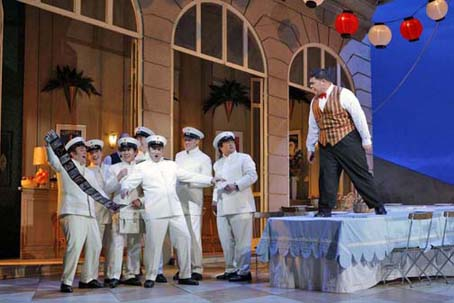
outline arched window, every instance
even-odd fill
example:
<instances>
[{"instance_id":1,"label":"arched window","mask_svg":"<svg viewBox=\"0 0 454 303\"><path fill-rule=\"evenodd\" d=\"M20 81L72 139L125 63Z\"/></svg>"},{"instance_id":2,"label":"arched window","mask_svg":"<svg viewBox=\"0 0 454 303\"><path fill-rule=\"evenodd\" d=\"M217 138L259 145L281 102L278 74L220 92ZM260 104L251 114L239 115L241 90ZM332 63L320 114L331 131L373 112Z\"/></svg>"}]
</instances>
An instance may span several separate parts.
<instances>
[{"instance_id":1,"label":"arched window","mask_svg":"<svg viewBox=\"0 0 454 303\"><path fill-rule=\"evenodd\" d=\"M311 71L316 68L333 68L333 79L335 84L336 84L354 91L353 83L347 67L343 61L335 52L323 45L317 44L307 44L298 51L295 54L291 63L289 78L289 85L306 91L310 89L308 84Z\"/></svg>"},{"instance_id":2,"label":"arched window","mask_svg":"<svg viewBox=\"0 0 454 303\"><path fill-rule=\"evenodd\" d=\"M39 8L57 14L111 30L135 38L141 38L142 34L142 23L140 20L138 5L135 0L17 0L19 1Z\"/></svg>"},{"instance_id":3,"label":"arched window","mask_svg":"<svg viewBox=\"0 0 454 303\"><path fill-rule=\"evenodd\" d=\"M226 65L233 68L245 71L254 75L265 77L264 55L259 46L258 39L251 27L243 17L223 2L217 1L211 1L209 2L201 0L195 2L184 9L175 29L173 47L176 50L196 56L207 60Z\"/></svg>"}]
</instances>

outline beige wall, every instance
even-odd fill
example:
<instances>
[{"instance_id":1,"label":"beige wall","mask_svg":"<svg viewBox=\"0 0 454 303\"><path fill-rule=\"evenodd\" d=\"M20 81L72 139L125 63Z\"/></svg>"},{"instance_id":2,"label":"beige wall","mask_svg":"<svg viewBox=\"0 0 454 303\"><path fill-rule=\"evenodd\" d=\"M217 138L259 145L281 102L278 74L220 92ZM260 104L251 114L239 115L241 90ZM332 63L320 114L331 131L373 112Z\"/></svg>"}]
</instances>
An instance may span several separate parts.
<instances>
[{"instance_id":1,"label":"beige wall","mask_svg":"<svg viewBox=\"0 0 454 303\"><path fill-rule=\"evenodd\" d=\"M360 101L364 106L370 124L371 123L370 106L370 57L369 46L361 41L370 23L370 19L375 9L374 1L366 1L328 0L319 8L312 10L305 7L303 1L297 0L278 1L268 0L225 0L225 2L243 14L256 31L264 49L268 71L266 98L268 107L267 119L268 129L268 145L265 152L268 157L268 202L270 211L288 203L288 89L288 71L291 58L298 48L307 43L313 42L325 44L341 56L350 69ZM183 8L192 1L188 0L158 0L154 1L140 0L144 26L144 107L143 118L144 124L169 138L173 137L173 123L171 116L173 103L172 88L172 53L171 49L172 33L178 16ZM354 4L354 9L360 16L361 29L353 40L344 41L332 26L335 16L344 8L353 9Z\"/></svg>"},{"instance_id":2,"label":"beige wall","mask_svg":"<svg viewBox=\"0 0 454 303\"><path fill-rule=\"evenodd\" d=\"M130 38L105 30L40 10L26 5L26 33L24 87L24 148L24 164L23 175L34 175L35 169L32 164L32 156L33 146L44 145L43 138L48 129L56 129L56 124L79 124L86 125L87 133L86 138L101 138L106 143L105 154L112 152L107 143L107 135L111 132L131 131L132 126L128 125L129 106L130 56ZM57 64L73 66L94 80L94 85L102 95L89 98L85 95L79 94L76 101L76 106L71 113L68 109L62 90L49 93L40 92L50 77Z\"/></svg>"}]
</instances>

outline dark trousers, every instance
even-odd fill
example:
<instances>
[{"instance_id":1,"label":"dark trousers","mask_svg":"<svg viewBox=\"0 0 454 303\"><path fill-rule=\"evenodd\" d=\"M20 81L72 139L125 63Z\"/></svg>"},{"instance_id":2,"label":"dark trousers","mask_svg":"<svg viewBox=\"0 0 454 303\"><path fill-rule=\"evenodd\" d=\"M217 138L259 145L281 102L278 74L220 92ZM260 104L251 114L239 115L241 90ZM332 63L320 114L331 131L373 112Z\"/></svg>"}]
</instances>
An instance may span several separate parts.
<instances>
[{"instance_id":1,"label":"dark trousers","mask_svg":"<svg viewBox=\"0 0 454 303\"><path fill-rule=\"evenodd\" d=\"M334 146L328 145L324 147L320 145L320 167L319 188L320 192L319 207L320 211L328 211L335 207L337 199L339 180L342 170L344 170L351 180L358 192L363 198L369 208L374 208L382 205L382 202L379 201L373 177L369 171L365 152L362 146L361 137L355 129L346 136Z\"/></svg>"}]
</instances>

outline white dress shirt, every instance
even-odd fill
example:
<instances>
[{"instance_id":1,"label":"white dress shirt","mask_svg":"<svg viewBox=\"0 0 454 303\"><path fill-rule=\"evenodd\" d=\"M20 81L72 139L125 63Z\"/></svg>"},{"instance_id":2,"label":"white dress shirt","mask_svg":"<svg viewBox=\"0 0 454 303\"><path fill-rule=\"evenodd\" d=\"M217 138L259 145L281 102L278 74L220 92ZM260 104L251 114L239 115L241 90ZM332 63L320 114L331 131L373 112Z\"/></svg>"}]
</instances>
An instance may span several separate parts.
<instances>
[{"instance_id":1,"label":"white dress shirt","mask_svg":"<svg viewBox=\"0 0 454 303\"><path fill-rule=\"evenodd\" d=\"M344 88L342 88L340 95L340 103L343 109L345 109L350 115L355 126L361 137L363 146L370 145L372 144L369 130L365 114L358 100L351 90ZM319 128L314 116L312 108L315 97L312 101L310 106L308 135L306 141L306 147L309 152L314 152L316 143L317 143L319 136ZM329 96L335 86L331 84L326 92L327 98L319 98L319 106L321 111L323 111Z\"/></svg>"},{"instance_id":2,"label":"white dress shirt","mask_svg":"<svg viewBox=\"0 0 454 303\"><path fill-rule=\"evenodd\" d=\"M181 182L177 182L177 186L176 190L182 205L183 211L185 214L198 215L202 215L203 203L203 188L210 186L205 184ZM211 177L212 175L212 168L211 159L197 147L189 151L184 150L176 154L175 163L181 168L193 173L197 173Z\"/></svg>"},{"instance_id":3,"label":"white dress shirt","mask_svg":"<svg viewBox=\"0 0 454 303\"><path fill-rule=\"evenodd\" d=\"M176 185L177 181L187 182L202 183L207 185L211 183L212 178L208 176L192 173L178 167L174 161L166 160L162 159L158 162L147 160L136 165L134 171L125 178L121 180L121 189L130 191L141 185L144 192L144 206L145 210L143 214L144 219L157 219L184 215L181 204L176 193Z\"/></svg>"}]
</instances>

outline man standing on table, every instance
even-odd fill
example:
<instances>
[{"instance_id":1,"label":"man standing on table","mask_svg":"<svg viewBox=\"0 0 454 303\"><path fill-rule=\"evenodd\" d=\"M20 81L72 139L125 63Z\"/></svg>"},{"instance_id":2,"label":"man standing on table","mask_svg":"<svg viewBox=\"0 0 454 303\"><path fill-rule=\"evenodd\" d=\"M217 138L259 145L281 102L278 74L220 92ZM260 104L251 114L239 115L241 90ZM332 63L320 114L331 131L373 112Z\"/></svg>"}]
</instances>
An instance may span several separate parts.
<instances>
[{"instance_id":1,"label":"man standing on table","mask_svg":"<svg viewBox=\"0 0 454 303\"><path fill-rule=\"evenodd\" d=\"M181 202L186 221L191 235L191 266L192 272L191 277L195 280L202 280L203 266L201 233L203 201L203 188L208 185L193 183L177 182L177 193ZM176 154L175 162L179 167L191 172L202 174L211 177L212 175L212 168L211 159L199 149L200 140L204 138L204 134L200 131L192 127L184 127L183 131L185 146L186 149Z\"/></svg>"},{"instance_id":2,"label":"man standing on table","mask_svg":"<svg viewBox=\"0 0 454 303\"><path fill-rule=\"evenodd\" d=\"M383 204L379 199L373 177L367 167L366 152L372 152L372 143L365 115L356 96L350 90L334 85L331 81L328 69L318 69L312 73L309 82L310 86L315 92L315 96L312 101L309 117L309 129L306 142L308 162L312 163L314 158L315 146L318 140L320 149L320 172L319 187L320 193L318 217L330 217L332 208L336 206L339 179L342 169L347 173L359 193L370 208L374 208L376 214L383 215L387 213Z\"/></svg>"},{"instance_id":3,"label":"man standing on table","mask_svg":"<svg viewBox=\"0 0 454 303\"><path fill-rule=\"evenodd\" d=\"M79 288L102 288L104 285L97 280L99 263L99 257L102 246L99 230L95 215L95 202L91 197L81 190L77 184L72 180L49 145L47 145L47 150L49 163L57 173L57 177L59 181L59 209L58 211L66 242L66 249L63 261L63 270L60 289L61 292L69 293L73 292L72 284L82 249L85 245L85 258L80 280L79 284ZM83 137L76 137L67 142L65 148L68 152L74 164L82 175L101 194L105 195L99 185L93 172L89 169L85 167L86 163L86 145Z\"/></svg>"},{"instance_id":4,"label":"man standing on table","mask_svg":"<svg viewBox=\"0 0 454 303\"><path fill-rule=\"evenodd\" d=\"M154 286L160 263L164 238L168 228L173 246L178 250L178 261L180 269L178 283L188 285L199 285L198 281L191 279L191 237L184 218L184 214L176 192L176 181L207 184L215 183L216 179L204 175L191 173L176 166L175 162L163 159L163 151L167 141L163 136L154 135L147 137L150 159L136 165L134 172L126 177L121 185L123 198L133 189L141 185L144 192L144 209L143 216L146 228L144 257L145 261L145 288L150 288Z\"/></svg>"},{"instance_id":5,"label":"man standing on table","mask_svg":"<svg viewBox=\"0 0 454 303\"><path fill-rule=\"evenodd\" d=\"M235 144L235 137L234 133L226 131L219 134L214 139L213 144L214 148L219 150L221 156L214 164L215 178L225 179L225 181L217 184L213 194L213 207L217 215L217 227L224 255L225 263L225 273L216 277L218 280L228 280L232 282L251 281L252 279L250 271L251 247L252 233L252 213L256 211L255 202L251 187L257 180L256 165L250 156L246 154L237 152Z\"/></svg>"},{"instance_id":6,"label":"man standing on table","mask_svg":"<svg viewBox=\"0 0 454 303\"><path fill-rule=\"evenodd\" d=\"M109 248L111 239L112 219L111 211L99 203L95 203L95 207L96 217L100 233L100 237L102 241L102 245L104 248L104 282L110 282L106 280L109 260ZM107 164L106 166L102 161L104 142L99 139L93 139L86 142L89 162L88 169L93 171L99 184L104 191L105 189L105 176Z\"/></svg>"}]
</instances>

